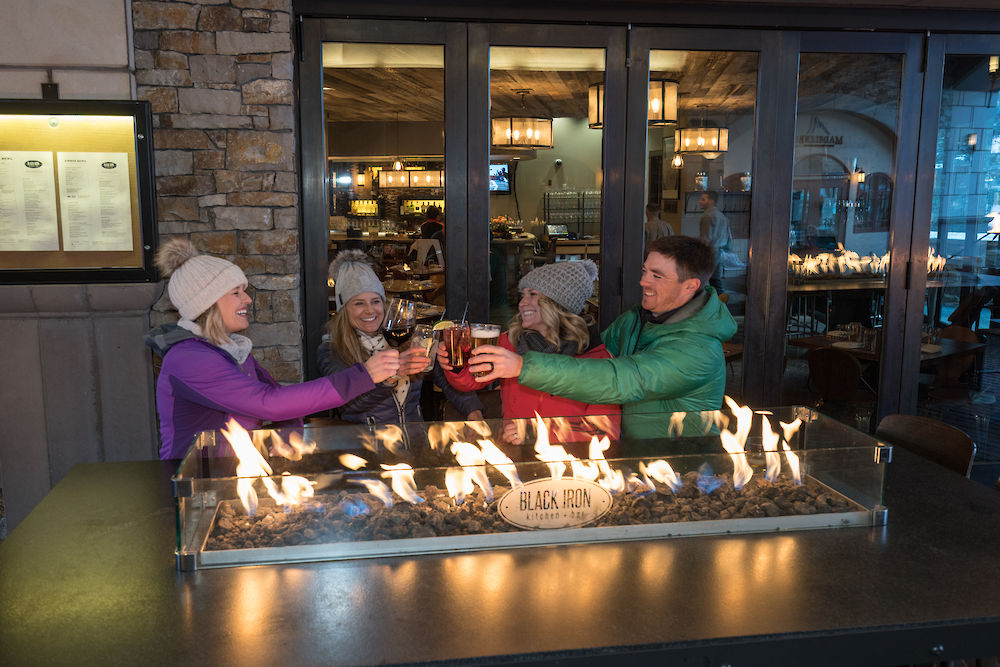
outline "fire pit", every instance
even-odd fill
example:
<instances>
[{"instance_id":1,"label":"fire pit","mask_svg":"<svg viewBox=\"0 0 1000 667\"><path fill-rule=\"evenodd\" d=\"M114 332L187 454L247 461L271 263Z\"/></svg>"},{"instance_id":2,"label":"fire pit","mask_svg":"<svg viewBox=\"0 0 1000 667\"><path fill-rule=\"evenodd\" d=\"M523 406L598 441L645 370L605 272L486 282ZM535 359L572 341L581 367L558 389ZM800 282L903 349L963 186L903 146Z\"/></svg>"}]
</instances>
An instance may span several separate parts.
<instances>
[{"instance_id":1,"label":"fire pit","mask_svg":"<svg viewBox=\"0 0 1000 667\"><path fill-rule=\"evenodd\" d=\"M755 413L728 400L729 412L662 414L670 436L647 440L617 439L611 420L601 417L518 420L506 425L501 421L420 423L400 427L328 426L291 431L245 431L233 422L224 431L199 434L174 478L178 517L178 565L181 569L505 548L576 542L614 541L711 534L878 525L886 520L881 494L891 448L807 408L795 407ZM516 429L524 444L510 445L504 437Z\"/></svg>"}]
</instances>

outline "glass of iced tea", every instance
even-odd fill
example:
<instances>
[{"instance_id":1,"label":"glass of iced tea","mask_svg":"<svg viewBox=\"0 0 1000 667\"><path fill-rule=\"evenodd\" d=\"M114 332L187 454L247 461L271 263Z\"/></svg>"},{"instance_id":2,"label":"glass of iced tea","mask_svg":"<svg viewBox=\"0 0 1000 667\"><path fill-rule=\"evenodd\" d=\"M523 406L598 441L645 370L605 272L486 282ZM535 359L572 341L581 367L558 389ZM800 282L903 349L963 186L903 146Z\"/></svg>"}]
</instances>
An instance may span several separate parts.
<instances>
[{"instance_id":1,"label":"glass of iced tea","mask_svg":"<svg viewBox=\"0 0 1000 667\"><path fill-rule=\"evenodd\" d=\"M409 348L413 348L420 349L423 356L429 359L431 358L434 350L435 337L435 333L430 325L418 324L414 326L413 332L409 340ZM428 366L423 372L427 372L431 366Z\"/></svg>"},{"instance_id":2,"label":"glass of iced tea","mask_svg":"<svg viewBox=\"0 0 1000 667\"><path fill-rule=\"evenodd\" d=\"M480 346L485 345L496 345L500 334L500 326L495 324L485 324L473 323L470 328L470 336L471 350L474 350ZM473 375L477 377L488 375L490 371L484 372L474 372Z\"/></svg>"},{"instance_id":3,"label":"glass of iced tea","mask_svg":"<svg viewBox=\"0 0 1000 667\"><path fill-rule=\"evenodd\" d=\"M453 366L453 371L458 372L467 363L470 343L470 329L468 324L456 324L441 331L441 341L447 351L449 359L449 363Z\"/></svg>"}]
</instances>

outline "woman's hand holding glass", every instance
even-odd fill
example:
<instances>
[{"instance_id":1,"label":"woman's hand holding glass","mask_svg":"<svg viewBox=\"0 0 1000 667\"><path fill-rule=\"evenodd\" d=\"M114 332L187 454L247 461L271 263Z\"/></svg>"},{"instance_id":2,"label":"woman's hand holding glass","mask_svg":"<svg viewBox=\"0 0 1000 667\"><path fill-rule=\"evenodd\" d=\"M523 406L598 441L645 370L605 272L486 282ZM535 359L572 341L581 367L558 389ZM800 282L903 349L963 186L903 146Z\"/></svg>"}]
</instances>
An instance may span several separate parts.
<instances>
[{"instance_id":1,"label":"woman's hand holding glass","mask_svg":"<svg viewBox=\"0 0 1000 667\"><path fill-rule=\"evenodd\" d=\"M375 384L383 382L395 376L400 367L400 356L398 351L394 349L389 349L376 352L364 363L366 369Z\"/></svg>"},{"instance_id":2,"label":"woman's hand holding glass","mask_svg":"<svg viewBox=\"0 0 1000 667\"><path fill-rule=\"evenodd\" d=\"M435 342L434 333L429 325L417 324L414 328L407 350L401 354L399 375L413 375L427 371L433 363L432 353Z\"/></svg>"}]
</instances>

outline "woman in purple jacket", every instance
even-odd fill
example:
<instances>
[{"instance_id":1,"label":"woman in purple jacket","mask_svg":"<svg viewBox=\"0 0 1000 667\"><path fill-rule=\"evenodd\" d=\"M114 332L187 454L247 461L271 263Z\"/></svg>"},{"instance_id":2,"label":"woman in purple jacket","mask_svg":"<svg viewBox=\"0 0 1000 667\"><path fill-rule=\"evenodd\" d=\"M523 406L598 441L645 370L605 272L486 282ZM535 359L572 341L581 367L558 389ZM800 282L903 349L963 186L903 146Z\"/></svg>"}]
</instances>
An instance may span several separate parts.
<instances>
[{"instance_id":1,"label":"woman in purple jacket","mask_svg":"<svg viewBox=\"0 0 1000 667\"><path fill-rule=\"evenodd\" d=\"M157 252L156 267L169 278L168 295L182 318L175 324L167 324L150 331L145 342L164 358L156 387L161 436L160 459L182 458L198 432L219 429L233 417L247 430L261 427L264 421L286 422L275 426L300 425L302 416L336 407L368 391L397 372L399 366L398 351L388 350L375 354L364 363L355 364L340 373L296 385L280 386L251 354L252 341L236 333L249 327L248 308L252 300L245 292L248 282L241 269L227 260L199 253L187 239L172 239Z\"/></svg>"}]
</instances>

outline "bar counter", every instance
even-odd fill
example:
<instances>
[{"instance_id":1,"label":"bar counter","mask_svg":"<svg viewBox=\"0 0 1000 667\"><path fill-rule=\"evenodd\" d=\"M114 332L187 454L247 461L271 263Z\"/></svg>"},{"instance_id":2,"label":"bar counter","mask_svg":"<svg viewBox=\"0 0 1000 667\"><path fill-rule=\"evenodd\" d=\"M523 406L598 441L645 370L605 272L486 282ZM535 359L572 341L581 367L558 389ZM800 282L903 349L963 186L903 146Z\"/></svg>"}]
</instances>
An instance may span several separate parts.
<instances>
[{"instance_id":1,"label":"bar counter","mask_svg":"<svg viewBox=\"0 0 1000 667\"><path fill-rule=\"evenodd\" d=\"M560 661L564 664L593 664L636 660L705 665L887 665L1000 655L1000 493L897 449L888 473L886 526L519 549L507 551L209 570L180 574L175 570L172 464L156 462L89 464L77 466L0 545L0 664L337 665L436 661L462 663Z\"/></svg>"}]
</instances>

